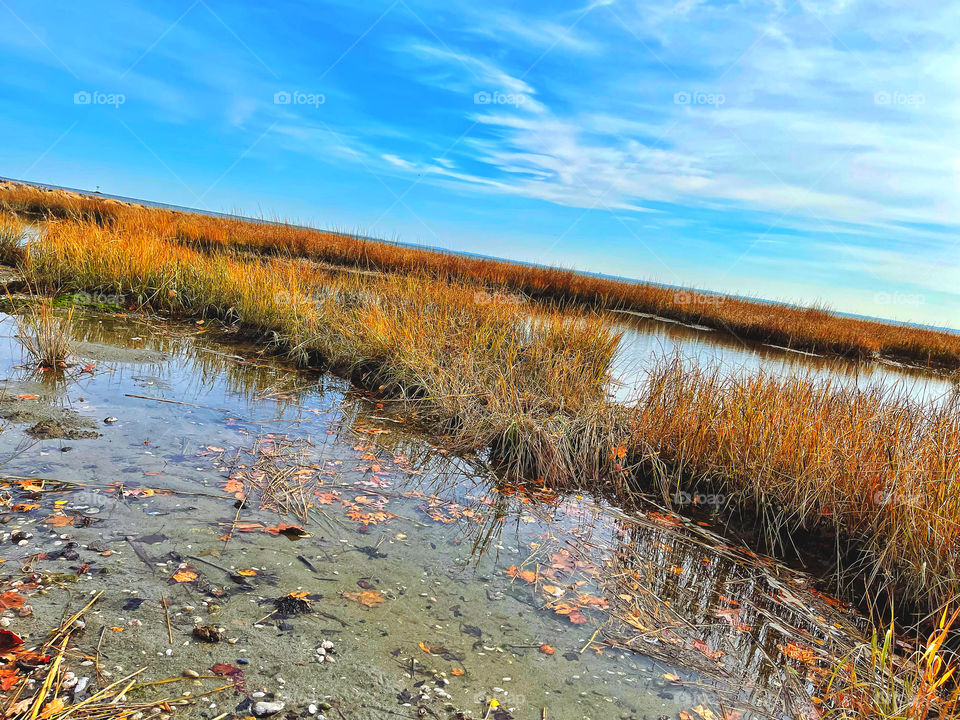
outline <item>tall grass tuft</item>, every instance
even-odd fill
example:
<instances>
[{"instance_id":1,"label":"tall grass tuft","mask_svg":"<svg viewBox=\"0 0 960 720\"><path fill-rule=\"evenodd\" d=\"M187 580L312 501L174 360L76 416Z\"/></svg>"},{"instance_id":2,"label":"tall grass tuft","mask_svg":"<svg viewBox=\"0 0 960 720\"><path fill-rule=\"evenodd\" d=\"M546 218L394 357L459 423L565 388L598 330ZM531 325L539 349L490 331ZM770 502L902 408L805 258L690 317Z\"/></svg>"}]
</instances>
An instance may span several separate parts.
<instances>
[{"instance_id":1,"label":"tall grass tuft","mask_svg":"<svg viewBox=\"0 0 960 720\"><path fill-rule=\"evenodd\" d=\"M923 647L906 659L896 652L896 636L892 622L881 637L875 629L871 642L855 651L866 661L863 667L871 668L868 673L857 672L855 659L848 657L838 663L827 687L826 701L834 709L827 717L839 720L931 720L956 720L960 715L960 690L956 682L956 660L944 646L960 612L943 609L938 626L930 633Z\"/></svg>"},{"instance_id":2,"label":"tall grass tuft","mask_svg":"<svg viewBox=\"0 0 960 720\"><path fill-rule=\"evenodd\" d=\"M5 216L0 219L0 264L15 266L23 259L25 251L25 239L27 232L27 225L14 216Z\"/></svg>"},{"instance_id":3,"label":"tall grass tuft","mask_svg":"<svg viewBox=\"0 0 960 720\"><path fill-rule=\"evenodd\" d=\"M65 316L59 316L54 313L51 301L42 297L27 307L21 315L17 316L18 341L38 367L48 369L63 368L70 356L72 343L70 329L73 312L72 307Z\"/></svg>"}]
</instances>

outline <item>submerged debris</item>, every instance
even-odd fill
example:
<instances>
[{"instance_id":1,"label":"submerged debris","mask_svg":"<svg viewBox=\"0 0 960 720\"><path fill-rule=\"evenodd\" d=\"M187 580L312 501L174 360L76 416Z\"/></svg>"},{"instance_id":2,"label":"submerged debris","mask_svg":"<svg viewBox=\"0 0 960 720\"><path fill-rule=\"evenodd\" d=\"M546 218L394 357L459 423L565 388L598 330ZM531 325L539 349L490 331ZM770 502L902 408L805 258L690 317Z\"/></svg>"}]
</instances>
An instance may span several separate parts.
<instances>
[{"instance_id":1,"label":"submerged debris","mask_svg":"<svg viewBox=\"0 0 960 720\"><path fill-rule=\"evenodd\" d=\"M313 612L312 603L308 596L308 592L293 592L274 600L274 604L278 612L290 615L308 613Z\"/></svg>"},{"instance_id":2,"label":"submerged debris","mask_svg":"<svg viewBox=\"0 0 960 720\"><path fill-rule=\"evenodd\" d=\"M213 643L217 643L223 640L225 635L223 629L217 627L212 625L199 625L194 627L192 632L194 637L202 642Z\"/></svg>"}]
</instances>

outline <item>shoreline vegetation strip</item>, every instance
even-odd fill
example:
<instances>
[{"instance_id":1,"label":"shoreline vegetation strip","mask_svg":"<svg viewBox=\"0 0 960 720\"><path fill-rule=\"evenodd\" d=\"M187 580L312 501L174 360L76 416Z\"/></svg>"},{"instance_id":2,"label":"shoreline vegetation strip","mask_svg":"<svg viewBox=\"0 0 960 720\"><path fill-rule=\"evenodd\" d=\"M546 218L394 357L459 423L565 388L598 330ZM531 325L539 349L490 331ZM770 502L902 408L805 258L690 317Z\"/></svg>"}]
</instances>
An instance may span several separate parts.
<instances>
[{"instance_id":1,"label":"shoreline vegetation strip","mask_svg":"<svg viewBox=\"0 0 960 720\"><path fill-rule=\"evenodd\" d=\"M0 208L31 217L83 218L100 224L134 222L144 213L167 218L173 240L202 249L238 249L307 259L368 271L423 274L446 280L477 283L508 293L521 293L534 301L645 313L725 331L743 340L782 346L790 349L862 359L884 358L954 371L960 370L960 333L840 315L822 306L805 307L772 303L702 291L600 277L564 269L542 267L415 248L360 237L348 233L318 230L277 222L256 222L141 206L107 198L8 182L0 184Z\"/></svg>"}]
</instances>

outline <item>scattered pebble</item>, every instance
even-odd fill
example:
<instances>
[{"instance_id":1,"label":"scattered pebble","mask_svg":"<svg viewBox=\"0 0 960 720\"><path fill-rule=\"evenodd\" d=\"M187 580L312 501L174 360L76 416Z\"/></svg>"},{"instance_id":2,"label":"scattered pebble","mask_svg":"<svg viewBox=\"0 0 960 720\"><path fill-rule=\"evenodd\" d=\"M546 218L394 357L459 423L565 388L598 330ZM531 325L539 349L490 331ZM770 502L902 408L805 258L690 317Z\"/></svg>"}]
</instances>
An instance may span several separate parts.
<instances>
[{"instance_id":1,"label":"scattered pebble","mask_svg":"<svg viewBox=\"0 0 960 720\"><path fill-rule=\"evenodd\" d=\"M276 714L283 710L286 704L278 701L274 702L260 701L255 704L253 708L254 715L258 717L264 717Z\"/></svg>"}]
</instances>

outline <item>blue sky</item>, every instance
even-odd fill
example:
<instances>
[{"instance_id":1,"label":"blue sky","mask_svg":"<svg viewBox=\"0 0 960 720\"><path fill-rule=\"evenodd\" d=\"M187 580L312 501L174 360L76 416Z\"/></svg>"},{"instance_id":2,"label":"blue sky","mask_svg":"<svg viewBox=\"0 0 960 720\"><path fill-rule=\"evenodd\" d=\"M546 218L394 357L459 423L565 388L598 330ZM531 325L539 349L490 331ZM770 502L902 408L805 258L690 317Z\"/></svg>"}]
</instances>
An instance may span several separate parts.
<instances>
[{"instance_id":1,"label":"blue sky","mask_svg":"<svg viewBox=\"0 0 960 720\"><path fill-rule=\"evenodd\" d=\"M960 190L958 3L815 0L672 1L582 0L546 4L466 1L274 2L267 6L214 0L150 3L0 1L1 174L204 208L275 216L407 241L801 303L823 300L841 310L960 328Z\"/></svg>"}]
</instances>

